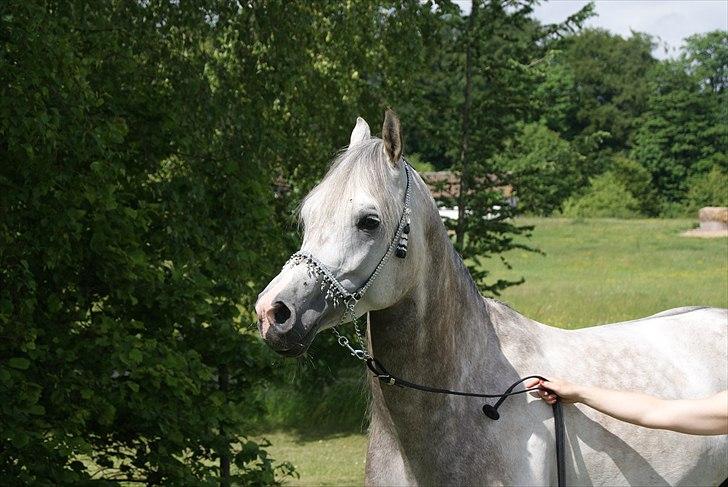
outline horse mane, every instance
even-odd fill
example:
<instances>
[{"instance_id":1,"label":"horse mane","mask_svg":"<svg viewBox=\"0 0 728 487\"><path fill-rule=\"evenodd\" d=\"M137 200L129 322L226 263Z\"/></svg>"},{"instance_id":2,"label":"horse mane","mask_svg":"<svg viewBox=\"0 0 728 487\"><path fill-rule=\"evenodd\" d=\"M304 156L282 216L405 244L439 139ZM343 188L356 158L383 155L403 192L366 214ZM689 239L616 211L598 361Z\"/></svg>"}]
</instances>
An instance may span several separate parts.
<instances>
[{"instance_id":1,"label":"horse mane","mask_svg":"<svg viewBox=\"0 0 728 487\"><path fill-rule=\"evenodd\" d=\"M400 214L403 208L403 194L398 191L398 186L391 183L391 167L384 151L384 142L380 139L374 137L357 143L344 150L334 159L322 181L304 198L299 210L299 222L308 232L325 227L324 222L336 221L340 219L350 218L351 208L351 195L363 190L374 200L385 232L389 236L393 235L398 223Z\"/></svg>"}]
</instances>

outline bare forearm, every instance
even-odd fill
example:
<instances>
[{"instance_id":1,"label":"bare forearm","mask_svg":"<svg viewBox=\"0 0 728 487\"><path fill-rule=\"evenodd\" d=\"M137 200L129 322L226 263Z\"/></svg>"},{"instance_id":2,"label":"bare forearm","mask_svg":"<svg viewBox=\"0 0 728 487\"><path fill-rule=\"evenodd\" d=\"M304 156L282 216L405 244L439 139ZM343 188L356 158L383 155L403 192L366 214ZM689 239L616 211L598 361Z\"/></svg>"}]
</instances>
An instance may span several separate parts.
<instances>
[{"instance_id":1,"label":"bare forearm","mask_svg":"<svg viewBox=\"0 0 728 487\"><path fill-rule=\"evenodd\" d=\"M623 421L647 427L657 427L651 424L646 424L645 420L649 420L650 412L661 408L665 401L642 393L618 391L588 386L579 386L577 401L587 405L603 413Z\"/></svg>"},{"instance_id":2,"label":"bare forearm","mask_svg":"<svg viewBox=\"0 0 728 487\"><path fill-rule=\"evenodd\" d=\"M701 399L667 400L641 393L611 390L597 387L574 384L562 379L556 378L549 380L536 380L526 385L532 387L538 383L540 391L531 393L553 405L558 400L568 403L580 402L617 419L648 428L665 429L689 434L706 435L728 434L728 391L723 391L712 396Z\"/></svg>"},{"instance_id":3,"label":"bare forearm","mask_svg":"<svg viewBox=\"0 0 728 487\"><path fill-rule=\"evenodd\" d=\"M705 435L728 434L728 393L723 392L707 398L691 400L666 400L640 393L608 390L595 387L579 386L577 400L599 411L623 421L649 428L670 430L684 433Z\"/></svg>"}]
</instances>

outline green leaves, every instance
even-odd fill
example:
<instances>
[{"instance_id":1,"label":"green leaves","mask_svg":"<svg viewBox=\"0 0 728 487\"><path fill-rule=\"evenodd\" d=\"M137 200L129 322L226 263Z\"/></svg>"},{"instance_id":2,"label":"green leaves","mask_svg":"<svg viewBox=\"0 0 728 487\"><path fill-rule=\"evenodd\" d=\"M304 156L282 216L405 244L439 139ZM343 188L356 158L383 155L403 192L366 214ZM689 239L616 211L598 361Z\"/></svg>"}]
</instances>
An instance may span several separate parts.
<instances>
[{"instance_id":1,"label":"green leaves","mask_svg":"<svg viewBox=\"0 0 728 487\"><path fill-rule=\"evenodd\" d=\"M10 367L21 370L25 370L29 368L30 362L28 359L20 357L14 357L9 359L7 363Z\"/></svg>"},{"instance_id":2,"label":"green leaves","mask_svg":"<svg viewBox=\"0 0 728 487\"><path fill-rule=\"evenodd\" d=\"M282 253L282 247L260 233L264 227L275 233L269 163L280 155L260 150L259 137L276 130L265 104L291 72L273 70L263 81L247 69L255 61L246 46L259 32L253 21L266 15L215 4L203 15L194 5L170 3L109 3L88 8L87 2L73 2L62 10L15 0L0 6L5 56L0 61L0 156L3 161L0 173L0 313L2 332L0 375L1 484L66 484L82 482L104 466L98 477L145 479L150 483L193 485L213 482L218 447L225 448L244 430L254 406L245 390L258 381L261 343L239 332L234 322ZM275 481L274 463L245 464L245 472ZM217 372L222 363L231 369L231 388L221 392ZM217 57L226 41L235 55ZM298 149L282 146L290 158ZM295 15L279 6L294 24ZM221 424L230 438L220 438ZM220 21L212 26L208 14ZM248 91L256 96L234 96Z\"/></svg>"}]
</instances>

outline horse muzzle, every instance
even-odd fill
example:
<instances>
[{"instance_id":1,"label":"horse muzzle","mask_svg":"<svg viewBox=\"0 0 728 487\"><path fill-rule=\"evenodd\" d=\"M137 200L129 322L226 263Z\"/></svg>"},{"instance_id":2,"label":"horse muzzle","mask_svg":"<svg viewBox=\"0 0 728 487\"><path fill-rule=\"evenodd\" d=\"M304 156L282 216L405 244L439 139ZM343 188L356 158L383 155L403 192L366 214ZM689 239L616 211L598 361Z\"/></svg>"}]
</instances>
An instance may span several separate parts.
<instances>
[{"instance_id":1,"label":"horse muzzle","mask_svg":"<svg viewBox=\"0 0 728 487\"><path fill-rule=\"evenodd\" d=\"M320 291L316 278L309 276L303 268L285 270L274 279L259 296L256 305L259 332L264 341L275 351L283 356L292 357L300 356L307 351L327 313L328 307L324 296Z\"/></svg>"}]
</instances>

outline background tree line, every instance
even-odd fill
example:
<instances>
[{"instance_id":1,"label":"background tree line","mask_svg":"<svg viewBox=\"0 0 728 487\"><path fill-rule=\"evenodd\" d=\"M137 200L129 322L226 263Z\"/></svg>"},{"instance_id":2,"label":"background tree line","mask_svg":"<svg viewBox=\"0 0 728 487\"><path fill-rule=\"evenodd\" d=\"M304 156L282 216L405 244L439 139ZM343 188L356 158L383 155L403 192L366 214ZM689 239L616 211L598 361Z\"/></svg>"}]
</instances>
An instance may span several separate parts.
<instances>
[{"instance_id":1,"label":"background tree line","mask_svg":"<svg viewBox=\"0 0 728 487\"><path fill-rule=\"evenodd\" d=\"M678 60L658 61L652 57L652 40L640 33L626 39L598 30L580 30L590 6L558 25L541 25L531 17L534 0L476 1L467 15L450 1L351 1L347 2L231 1L8 1L0 4L0 389L0 483L54 485L94 480L113 483L123 480L165 485L273 484L290 473L290 466L268 458L263 444L245 436L266 422L292 423L324 419L338 412L360 423L362 410L338 399L359 377L326 337L320 337L310 358L302 363L280 362L259 343L250 311L258 291L297 245L294 209L319 177L360 114L376 125L386 105L399 110L408 152L424 168L453 169L461 180L461 194L444 204L461 206L461 219L451 223L459 250L468 259L483 290L492 294L513 283L489 281L480 261L520 244L513 239L529 230L516 224L495 185L512 184L520 200L519 209L539 214L671 215L702 204L725 204L727 38L724 31L693 37Z\"/></svg>"}]
</instances>

